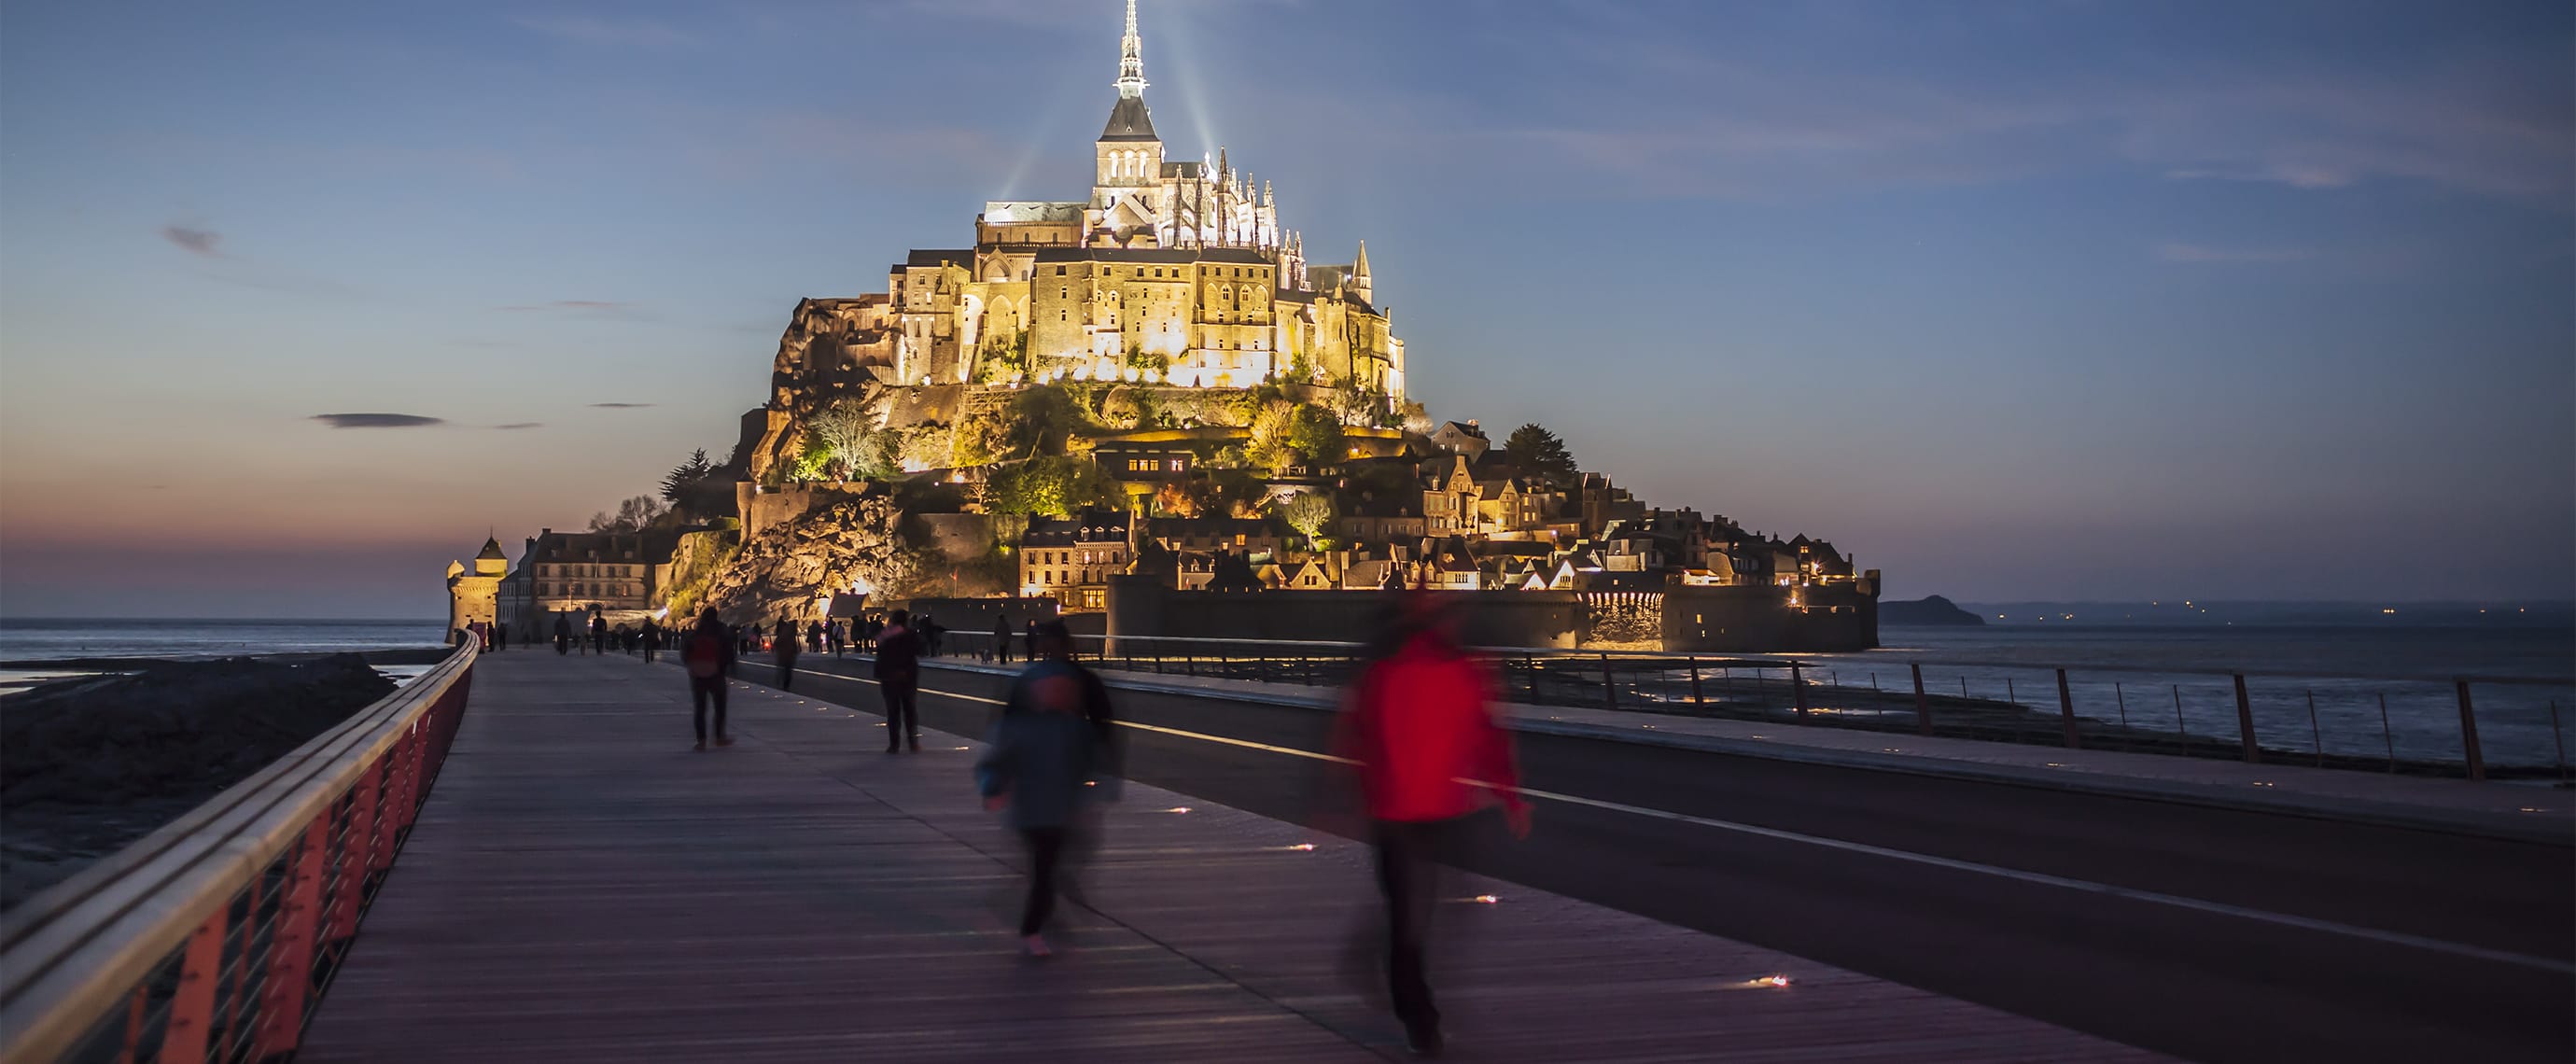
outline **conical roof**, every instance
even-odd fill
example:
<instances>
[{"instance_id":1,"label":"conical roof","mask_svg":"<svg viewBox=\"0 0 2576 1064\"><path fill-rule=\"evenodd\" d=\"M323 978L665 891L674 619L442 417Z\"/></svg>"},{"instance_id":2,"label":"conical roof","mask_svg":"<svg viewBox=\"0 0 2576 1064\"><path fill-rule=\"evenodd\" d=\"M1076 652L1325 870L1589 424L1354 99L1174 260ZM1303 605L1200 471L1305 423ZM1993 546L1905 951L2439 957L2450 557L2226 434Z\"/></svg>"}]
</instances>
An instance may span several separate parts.
<instances>
[{"instance_id":1,"label":"conical roof","mask_svg":"<svg viewBox=\"0 0 2576 1064\"><path fill-rule=\"evenodd\" d=\"M495 536L487 540L480 553L476 556L478 560L507 560Z\"/></svg>"}]
</instances>

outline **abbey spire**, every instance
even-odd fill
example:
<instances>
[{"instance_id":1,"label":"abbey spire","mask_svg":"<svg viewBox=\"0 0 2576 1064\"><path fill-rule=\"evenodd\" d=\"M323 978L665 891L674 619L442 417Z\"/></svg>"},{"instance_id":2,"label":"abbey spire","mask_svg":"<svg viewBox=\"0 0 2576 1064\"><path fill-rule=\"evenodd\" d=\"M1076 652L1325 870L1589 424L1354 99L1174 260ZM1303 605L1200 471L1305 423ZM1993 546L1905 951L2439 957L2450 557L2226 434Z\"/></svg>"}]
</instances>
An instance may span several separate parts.
<instances>
[{"instance_id":1,"label":"abbey spire","mask_svg":"<svg viewBox=\"0 0 2576 1064\"><path fill-rule=\"evenodd\" d=\"M1160 141L1151 124L1150 114L1143 100L1143 92L1148 84L1142 73L1141 42L1138 31L1135 0L1129 0L1121 49L1120 74L1115 84L1118 98L1101 138L1105 141Z\"/></svg>"},{"instance_id":2,"label":"abbey spire","mask_svg":"<svg viewBox=\"0 0 2576 1064\"><path fill-rule=\"evenodd\" d=\"M1142 74L1141 49L1135 0L1128 0L1126 14L1119 79L1115 84L1122 98L1141 98L1143 89L1148 85Z\"/></svg>"}]
</instances>

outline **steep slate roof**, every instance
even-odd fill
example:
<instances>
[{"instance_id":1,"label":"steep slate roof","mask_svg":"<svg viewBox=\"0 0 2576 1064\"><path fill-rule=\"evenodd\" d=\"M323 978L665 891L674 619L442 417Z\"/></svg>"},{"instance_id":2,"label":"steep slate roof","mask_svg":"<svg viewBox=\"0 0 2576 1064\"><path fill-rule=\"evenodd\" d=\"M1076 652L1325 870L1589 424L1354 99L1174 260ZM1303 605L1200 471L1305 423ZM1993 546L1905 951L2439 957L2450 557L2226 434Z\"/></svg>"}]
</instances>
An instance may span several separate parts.
<instances>
[{"instance_id":1,"label":"steep slate roof","mask_svg":"<svg viewBox=\"0 0 2576 1064\"><path fill-rule=\"evenodd\" d=\"M497 542L497 537L487 538L487 542L477 556L477 560L506 560L506 556Z\"/></svg>"},{"instance_id":2,"label":"steep slate roof","mask_svg":"<svg viewBox=\"0 0 2576 1064\"><path fill-rule=\"evenodd\" d=\"M1159 141L1158 137L1152 125L1149 112L1141 96L1132 97L1122 96L1115 105L1100 140L1105 141Z\"/></svg>"}]
</instances>

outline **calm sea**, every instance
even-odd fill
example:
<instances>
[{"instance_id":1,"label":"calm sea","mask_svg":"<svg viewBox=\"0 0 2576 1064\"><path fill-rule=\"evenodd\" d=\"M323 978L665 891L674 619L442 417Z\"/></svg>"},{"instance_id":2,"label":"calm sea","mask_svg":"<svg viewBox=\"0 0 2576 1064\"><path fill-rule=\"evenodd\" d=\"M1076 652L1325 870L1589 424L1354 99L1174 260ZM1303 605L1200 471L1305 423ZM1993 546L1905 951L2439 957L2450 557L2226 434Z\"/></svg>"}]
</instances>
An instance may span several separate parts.
<instances>
[{"instance_id":1,"label":"calm sea","mask_svg":"<svg viewBox=\"0 0 2576 1064\"><path fill-rule=\"evenodd\" d=\"M2455 679L2468 677L2482 754L2491 764L2549 767L2576 749L2576 627L2429 627L2240 625L2203 627L2128 625L1991 625L1983 627L1883 627L1876 652L1812 656L1825 670L1821 683L1910 691L1912 665L1921 663L1928 692L1988 699L2008 698L2046 713L2059 710L2056 669L2067 669L2068 697L2078 715L2231 740L2238 735L2233 674L2243 672L2260 743L2284 750L2459 761L2464 749Z\"/></svg>"},{"instance_id":2,"label":"calm sea","mask_svg":"<svg viewBox=\"0 0 2576 1064\"><path fill-rule=\"evenodd\" d=\"M340 620L10 619L0 619L0 690L16 689L33 682L79 674L75 671L26 667L23 663L73 659L145 657L173 659L216 658L256 654L385 650L442 646L447 636L442 621ZM418 666L379 666L379 671L404 679L421 671Z\"/></svg>"}]
</instances>

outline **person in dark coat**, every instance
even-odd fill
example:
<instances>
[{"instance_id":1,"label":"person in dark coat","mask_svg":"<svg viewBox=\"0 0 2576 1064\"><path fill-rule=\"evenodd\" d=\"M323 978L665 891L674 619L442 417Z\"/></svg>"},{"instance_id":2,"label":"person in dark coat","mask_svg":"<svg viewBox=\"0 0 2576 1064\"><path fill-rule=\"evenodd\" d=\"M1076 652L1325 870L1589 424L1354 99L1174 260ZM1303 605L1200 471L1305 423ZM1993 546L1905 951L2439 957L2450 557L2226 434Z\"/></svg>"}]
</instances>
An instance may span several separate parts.
<instances>
[{"instance_id":1,"label":"person in dark coat","mask_svg":"<svg viewBox=\"0 0 2576 1064\"><path fill-rule=\"evenodd\" d=\"M696 624L681 641L681 656L691 691L697 750L706 750L708 741L707 710L711 700L715 713L715 745L721 747L733 745L726 728L727 679L737 661L736 653L737 637L722 621L714 608L708 607L700 616Z\"/></svg>"},{"instance_id":2,"label":"person in dark coat","mask_svg":"<svg viewBox=\"0 0 2576 1064\"><path fill-rule=\"evenodd\" d=\"M664 630L649 616L644 622L641 634L642 659L649 664L655 661L657 652L663 644Z\"/></svg>"},{"instance_id":3,"label":"person in dark coat","mask_svg":"<svg viewBox=\"0 0 2576 1064\"><path fill-rule=\"evenodd\" d=\"M1012 660L1011 647L1012 632L1005 616L997 613L994 623L992 652L997 663L1008 664Z\"/></svg>"},{"instance_id":4,"label":"person in dark coat","mask_svg":"<svg viewBox=\"0 0 2576 1064\"><path fill-rule=\"evenodd\" d=\"M504 622L496 622L494 629L494 651L506 651L508 646L508 625Z\"/></svg>"},{"instance_id":5,"label":"person in dark coat","mask_svg":"<svg viewBox=\"0 0 2576 1064\"><path fill-rule=\"evenodd\" d=\"M1082 807L1113 762L1105 732L1110 715L1104 686L1069 658L1070 640L1060 623L1043 628L1039 657L1016 679L975 768L976 782L989 810L1007 810L1007 822L1022 834L1031 854L1031 879L1020 926L1024 950L1032 957L1048 957L1052 952L1042 933L1055 901L1057 869ZM1113 789L1099 796L1115 797Z\"/></svg>"},{"instance_id":6,"label":"person in dark coat","mask_svg":"<svg viewBox=\"0 0 2576 1064\"><path fill-rule=\"evenodd\" d=\"M790 691L795 667L799 654L799 636L793 621L782 615L775 625L773 634L772 653L777 669L776 685L780 691Z\"/></svg>"},{"instance_id":7,"label":"person in dark coat","mask_svg":"<svg viewBox=\"0 0 2576 1064\"><path fill-rule=\"evenodd\" d=\"M557 613L553 626L553 640L559 656L568 654L572 638L572 631L568 616Z\"/></svg>"},{"instance_id":8,"label":"person in dark coat","mask_svg":"<svg viewBox=\"0 0 2576 1064\"><path fill-rule=\"evenodd\" d=\"M908 740L911 751L919 751L917 695L921 641L907 626L908 611L896 610L889 614L885 631L875 644L873 671L885 699L888 735L887 753L899 752Z\"/></svg>"},{"instance_id":9,"label":"person in dark coat","mask_svg":"<svg viewBox=\"0 0 2576 1064\"><path fill-rule=\"evenodd\" d=\"M590 623L591 649L593 653L604 655L608 648L609 625L602 613L594 610Z\"/></svg>"}]
</instances>

